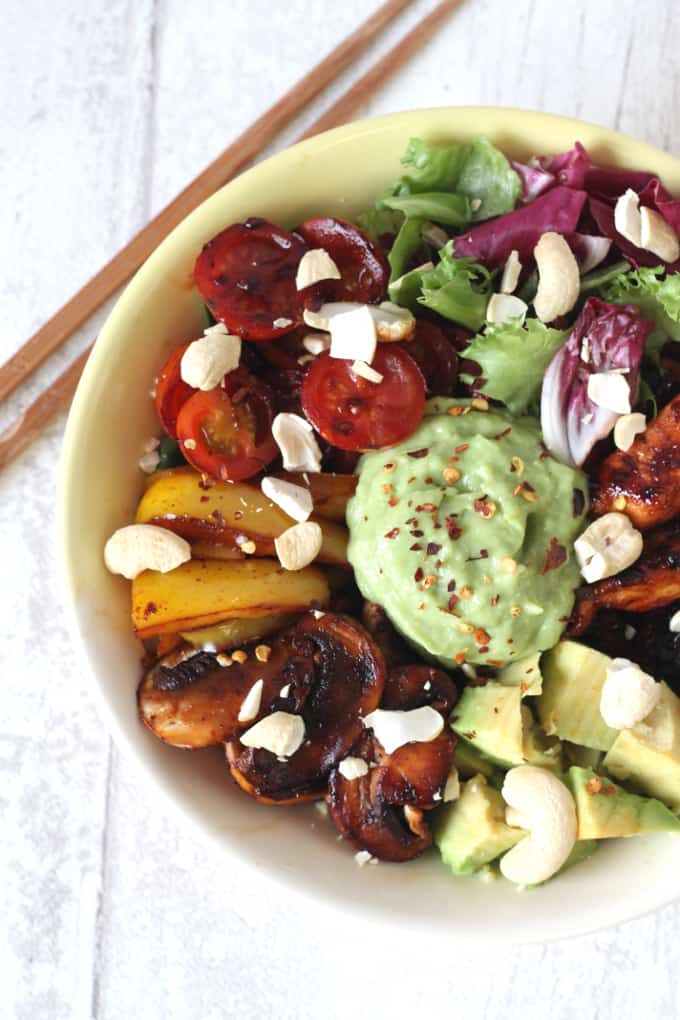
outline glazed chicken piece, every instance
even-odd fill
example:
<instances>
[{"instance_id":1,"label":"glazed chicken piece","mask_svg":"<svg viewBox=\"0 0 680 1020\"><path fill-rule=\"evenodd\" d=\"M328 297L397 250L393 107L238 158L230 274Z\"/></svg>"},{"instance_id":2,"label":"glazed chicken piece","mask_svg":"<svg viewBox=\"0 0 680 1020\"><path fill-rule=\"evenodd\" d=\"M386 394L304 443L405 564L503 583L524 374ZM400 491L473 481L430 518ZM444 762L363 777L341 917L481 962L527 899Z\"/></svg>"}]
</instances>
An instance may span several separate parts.
<instances>
[{"instance_id":1,"label":"glazed chicken piece","mask_svg":"<svg viewBox=\"0 0 680 1020\"><path fill-rule=\"evenodd\" d=\"M592 510L597 517L611 511L625 512L636 528L644 531L670 520L680 512L680 395L676 395L648 425L645 432L637 436L633 444L627 452L617 450L604 460L598 471L598 485L594 496Z\"/></svg>"},{"instance_id":2,"label":"glazed chicken piece","mask_svg":"<svg viewBox=\"0 0 680 1020\"><path fill-rule=\"evenodd\" d=\"M637 613L647 612L667 605L680 598L680 517L673 521L655 529L647 535L642 555L632 566L618 574L582 587L577 592L575 605L569 630L570 636L578 636L587 631L599 609L613 609Z\"/></svg>"}]
</instances>

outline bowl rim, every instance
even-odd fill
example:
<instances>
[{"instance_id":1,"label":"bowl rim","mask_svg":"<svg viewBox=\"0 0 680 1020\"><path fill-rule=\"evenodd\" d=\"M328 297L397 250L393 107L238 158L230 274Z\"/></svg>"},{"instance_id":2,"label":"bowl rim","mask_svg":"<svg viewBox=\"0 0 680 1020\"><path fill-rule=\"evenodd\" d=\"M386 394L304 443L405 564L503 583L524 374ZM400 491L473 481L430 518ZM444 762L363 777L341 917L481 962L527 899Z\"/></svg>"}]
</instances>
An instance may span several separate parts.
<instances>
[{"instance_id":1,"label":"bowl rim","mask_svg":"<svg viewBox=\"0 0 680 1020\"><path fill-rule=\"evenodd\" d=\"M72 505L77 437L88 415L88 392L106 348L114 343L119 324L137 303L162 258L205 207L234 182L258 171L264 165L276 164L292 152L310 154L327 145L332 145L420 116L451 113L451 130L455 134L455 118L474 116L490 119L505 115L512 118L511 134L521 134L522 123L559 125L575 139L583 129L596 132L599 144L634 145L644 159L647 152L651 164L678 167L680 161L664 150L621 132L577 118L519 108L491 106L444 106L402 111L351 122L285 148L257 163L219 189L184 218L154 250L121 291L97 337L71 405L63 439L58 470L57 533L60 584L67 610L68 626L80 659L93 682L90 688L100 716L121 752L134 762L135 768L150 791L160 792L167 812L193 832L199 840L240 863L254 879L269 881L285 893L303 897L318 906L320 901L316 892L282 869L263 871L250 861L226 835L207 830L198 814L181 801L167 776L142 759L122 719L117 715L98 676L96 658L90 654L77 611L77 584L74 555L68 525ZM552 942L592 933L651 913L680 898L680 876L672 894L655 886L636 908L616 909L616 902L601 910L599 918L580 924L576 914L557 929L530 934L527 930L511 937L490 927L483 936L451 927L446 930L448 939L474 945L521 945ZM378 929L394 928L395 920L379 906L367 903L360 919ZM321 905L357 919L356 907L331 890ZM440 934L441 927L430 928L421 918L415 922L421 933Z\"/></svg>"}]
</instances>

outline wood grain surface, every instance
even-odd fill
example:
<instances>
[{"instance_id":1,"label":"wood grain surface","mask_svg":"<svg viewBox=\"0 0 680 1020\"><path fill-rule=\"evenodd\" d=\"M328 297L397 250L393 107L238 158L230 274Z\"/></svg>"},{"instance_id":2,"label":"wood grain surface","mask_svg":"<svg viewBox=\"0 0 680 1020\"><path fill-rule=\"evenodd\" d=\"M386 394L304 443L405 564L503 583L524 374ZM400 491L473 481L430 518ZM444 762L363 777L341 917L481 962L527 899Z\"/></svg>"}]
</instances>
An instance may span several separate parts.
<instances>
[{"instance_id":1,"label":"wood grain surface","mask_svg":"<svg viewBox=\"0 0 680 1020\"><path fill-rule=\"evenodd\" d=\"M0 934L1 1016L19 1020L244 1020L437 1016L476 1020L672 1020L680 1015L680 906L597 935L556 945L480 951L432 940L354 928L218 858L175 822L113 747L89 697L87 673L67 632L54 525L56 477L63 417L0 476L0 535L3 571L0 604L8 632L0 649L3 707L0 716ZM5 0L0 37L0 346L3 360L214 157L378 5L374 0L232 0L219 4L205 0ZM362 114L444 104L502 104L569 114L622 129L680 155L680 17L675 0L570 0L466 0L425 49L363 106ZM92 340L105 309L2 407L0 430ZM333 99L434 5L432 0L417 0L330 92ZM311 124L325 106L318 99L284 131L284 144ZM607 894L616 896L616 875Z\"/></svg>"}]
</instances>

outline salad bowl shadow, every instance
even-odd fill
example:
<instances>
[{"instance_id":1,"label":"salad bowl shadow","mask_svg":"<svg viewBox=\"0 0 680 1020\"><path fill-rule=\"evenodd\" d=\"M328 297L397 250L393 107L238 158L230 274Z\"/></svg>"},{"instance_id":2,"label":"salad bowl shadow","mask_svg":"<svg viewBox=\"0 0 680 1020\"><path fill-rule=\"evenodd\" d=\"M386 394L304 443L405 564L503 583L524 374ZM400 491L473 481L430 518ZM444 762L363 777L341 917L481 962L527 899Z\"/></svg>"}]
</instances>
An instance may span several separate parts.
<instances>
[{"instance_id":1,"label":"salad bowl shadow","mask_svg":"<svg viewBox=\"0 0 680 1020\"><path fill-rule=\"evenodd\" d=\"M680 194L680 160L621 134L575 120L531 112L489 108L442 108L407 112L354 123L303 142L262 163L226 185L180 224L149 258L124 291L99 336L72 405L63 446L59 507L61 552L76 638L81 647L99 708L119 747L182 819L224 853L252 869L253 881L271 878L308 897L367 920L480 943L536 942L577 935L626 920L669 903L680 895L677 845L669 835L613 841L584 863L538 889L521 894L509 882L453 878L434 851L407 866L357 867L353 854L312 806L264 809L233 786L219 752L181 754L153 739L138 720L135 693L140 676L140 649L130 627L128 583L106 571L102 551L109 534L132 518L144 482L137 466L142 443L158 429L148 390L169 352L184 339L201 334L202 309L192 283L192 266L204 242L231 222L258 215L288 227L316 214L350 217L372 202L398 172L400 157L411 136L442 142L486 136L512 158L562 151L581 140L599 163L655 171L672 191Z\"/></svg>"}]
</instances>

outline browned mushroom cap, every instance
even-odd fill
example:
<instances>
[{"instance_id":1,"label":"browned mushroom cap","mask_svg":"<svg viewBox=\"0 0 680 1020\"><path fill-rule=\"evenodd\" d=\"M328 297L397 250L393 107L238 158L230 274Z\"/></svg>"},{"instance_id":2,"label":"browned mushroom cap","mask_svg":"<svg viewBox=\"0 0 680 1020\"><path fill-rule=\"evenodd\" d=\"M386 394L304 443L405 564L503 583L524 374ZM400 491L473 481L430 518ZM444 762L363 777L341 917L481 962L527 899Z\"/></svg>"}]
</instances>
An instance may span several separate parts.
<instances>
[{"instance_id":1,"label":"browned mushroom cap","mask_svg":"<svg viewBox=\"0 0 680 1020\"><path fill-rule=\"evenodd\" d=\"M363 605L362 616L362 622L382 651L388 670L399 664L407 662L414 656L412 651L390 622L384 609L377 603L365 601Z\"/></svg>"},{"instance_id":2,"label":"browned mushroom cap","mask_svg":"<svg viewBox=\"0 0 680 1020\"><path fill-rule=\"evenodd\" d=\"M251 654L243 664L234 661L230 666L223 666L215 654L204 652L174 652L164 658L146 674L138 690L138 705L141 720L160 739L175 746L190 749L202 748L220 743L235 736L254 722L240 723L238 717L243 701L257 679L263 679L261 703L257 718L279 708L295 713L301 705L307 693L305 682L311 679L300 671L290 668L289 656L285 648L273 648L267 663L260 662ZM284 700L280 698L280 690L286 684L290 684L289 696Z\"/></svg>"},{"instance_id":3,"label":"browned mushroom cap","mask_svg":"<svg viewBox=\"0 0 680 1020\"><path fill-rule=\"evenodd\" d=\"M432 837L422 810L434 807L442 800L444 788L452 768L456 738L447 726L433 741L407 743L388 756L373 734L365 733L352 751L352 756L360 757L369 764L368 774L348 781L337 769L331 774L327 799L330 813L340 832L356 846L385 861L402 862L415 858L431 845ZM392 710L409 710L429 704L447 716L456 700L455 685L445 672L425 666L414 665L393 670L389 674L382 700L382 707Z\"/></svg>"},{"instance_id":4,"label":"browned mushroom cap","mask_svg":"<svg viewBox=\"0 0 680 1020\"><path fill-rule=\"evenodd\" d=\"M448 674L442 670L421 664L395 667L389 671L381 704L383 709L407 710L428 705L439 711L445 716L449 715L457 700L457 692L455 684Z\"/></svg>"},{"instance_id":5,"label":"browned mushroom cap","mask_svg":"<svg viewBox=\"0 0 680 1020\"><path fill-rule=\"evenodd\" d=\"M288 672L297 671L302 679L298 687L307 691L297 712L304 720L306 740L290 758L281 760L267 750L244 747L236 739L227 743L227 755L232 774L242 789L263 802L280 804L295 802L324 794L329 773L337 763L345 757L361 735L363 727L362 718L379 705L385 682L384 662L380 650L360 624L348 617L327 613L318 619L311 613L305 615L297 626L279 638L275 645L277 655L282 648L288 656ZM282 709L295 714L295 709L283 704Z\"/></svg>"}]
</instances>

